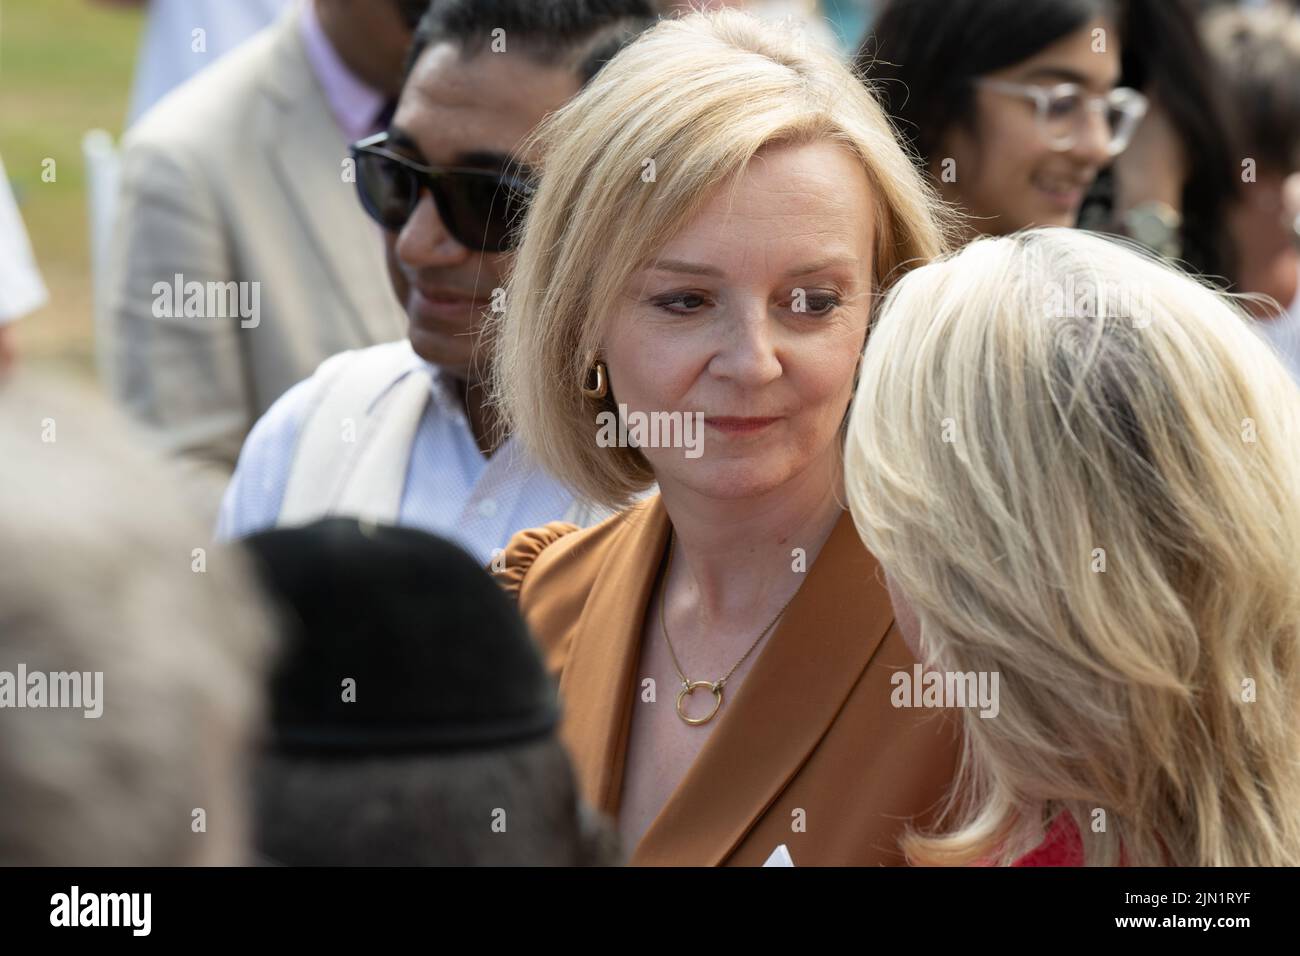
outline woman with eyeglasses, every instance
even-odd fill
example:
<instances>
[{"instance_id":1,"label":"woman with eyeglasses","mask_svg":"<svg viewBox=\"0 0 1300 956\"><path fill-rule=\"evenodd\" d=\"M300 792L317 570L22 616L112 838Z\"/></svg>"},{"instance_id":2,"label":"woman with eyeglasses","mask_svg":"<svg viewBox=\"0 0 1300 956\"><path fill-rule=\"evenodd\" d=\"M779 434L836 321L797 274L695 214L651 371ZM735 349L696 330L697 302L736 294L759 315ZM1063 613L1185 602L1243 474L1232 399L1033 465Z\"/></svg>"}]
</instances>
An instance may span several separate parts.
<instances>
[{"instance_id":1,"label":"woman with eyeglasses","mask_svg":"<svg viewBox=\"0 0 1300 956\"><path fill-rule=\"evenodd\" d=\"M1120 46L1115 5L1107 0L886 0L857 57L860 72L884 102L898 133L945 198L964 213L967 235L997 235L1036 225L1074 226L1085 196L1099 172L1127 147L1147 108L1143 94L1120 86Z\"/></svg>"}]
</instances>

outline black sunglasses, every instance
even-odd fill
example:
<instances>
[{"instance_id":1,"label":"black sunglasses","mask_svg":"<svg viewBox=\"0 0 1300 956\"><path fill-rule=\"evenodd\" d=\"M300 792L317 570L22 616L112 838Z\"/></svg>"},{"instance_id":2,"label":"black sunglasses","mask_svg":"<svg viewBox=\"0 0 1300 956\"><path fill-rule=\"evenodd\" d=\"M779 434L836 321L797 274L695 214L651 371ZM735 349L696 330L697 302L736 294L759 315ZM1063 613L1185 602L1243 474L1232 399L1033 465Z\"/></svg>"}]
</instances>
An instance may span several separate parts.
<instances>
[{"instance_id":1,"label":"black sunglasses","mask_svg":"<svg viewBox=\"0 0 1300 956\"><path fill-rule=\"evenodd\" d=\"M499 253L511 248L512 228L534 190L522 166L498 172L467 167L427 166L387 149L389 133L383 132L354 143L350 148L355 163L357 188L362 205L371 218L387 231L400 232L415 211L424 189L429 190L443 224L457 241L472 250Z\"/></svg>"}]
</instances>

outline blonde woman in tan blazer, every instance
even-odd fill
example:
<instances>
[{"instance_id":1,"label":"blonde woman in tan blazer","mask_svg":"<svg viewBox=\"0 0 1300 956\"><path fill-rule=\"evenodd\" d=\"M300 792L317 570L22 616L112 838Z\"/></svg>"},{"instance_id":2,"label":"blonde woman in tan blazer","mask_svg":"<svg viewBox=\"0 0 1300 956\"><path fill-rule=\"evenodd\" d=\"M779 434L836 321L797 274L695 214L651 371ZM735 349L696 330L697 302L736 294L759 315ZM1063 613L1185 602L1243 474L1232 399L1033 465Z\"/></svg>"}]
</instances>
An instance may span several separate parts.
<instances>
[{"instance_id":1,"label":"blonde woman in tan blazer","mask_svg":"<svg viewBox=\"0 0 1300 956\"><path fill-rule=\"evenodd\" d=\"M587 800L615 820L632 864L761 865L782 846L796 866L900 864L899 838L936 820L954 777L958 749L951 711L896 708L891 678L912 668L876 564L855 534L841 491L843 425L875 298L896 276L940 253L944 245L932 198L895 140L875 100L833 56L744 14L725 11L663 22L617 56L590 86L541 128L544 164L497 330L495 384L509 422L548 469L596 502L624 507L657 484L660 492L591 530L557 523L517 534L498 566L556 675L565 714L562 731Z\"/></svg>"}]
</instances>

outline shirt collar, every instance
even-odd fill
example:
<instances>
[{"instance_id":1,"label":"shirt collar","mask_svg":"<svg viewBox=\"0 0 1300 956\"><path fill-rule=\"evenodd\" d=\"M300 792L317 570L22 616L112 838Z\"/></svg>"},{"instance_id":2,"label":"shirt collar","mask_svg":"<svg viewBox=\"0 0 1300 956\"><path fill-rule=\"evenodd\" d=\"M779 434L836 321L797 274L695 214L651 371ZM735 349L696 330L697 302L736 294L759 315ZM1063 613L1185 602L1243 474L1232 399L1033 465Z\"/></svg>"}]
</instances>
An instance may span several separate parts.
<instances>
[{"instance_id":1,"label":"shirt collar","mask_svg":"<svg viewBox=\"0 0 1300 956\"><path fill-rule=\"evenodd\" d=\"M348 142L359 140L373 132L376 120L386 101L384 95L363 82L346 66L329 40L320 21L314 0L302 0L302 14L299 20L299 27L307 58L339 128Z\"/></svg>"},{"instance_id":2,"label":"shirt collar","mask_svg":"<svg viewBox=\"0 0 1300 956\"><path fill-rule=\"evenodd\" d=\"M439 366L422 358L412 348L409 361L401 364L394 375L375 393L367 406L367 412L371 411L390 390L411 374L421 374L430 381L432 400L440 414L456 419L464 420L464 411L458 391L458 384L455 378Z\"/></svg>"},{"instance_id":3,"label":"shirt collar","mask_svg":"<svg viewBox=\"0 0 1300 956\"><path fill-rule=\"evenodd\" d=\"M420 358L420 364L432 378L434 399L442 412L463 423L468 427L461 392L464 386L458 379L439 366Z\"/></svg>"}]
</instances>

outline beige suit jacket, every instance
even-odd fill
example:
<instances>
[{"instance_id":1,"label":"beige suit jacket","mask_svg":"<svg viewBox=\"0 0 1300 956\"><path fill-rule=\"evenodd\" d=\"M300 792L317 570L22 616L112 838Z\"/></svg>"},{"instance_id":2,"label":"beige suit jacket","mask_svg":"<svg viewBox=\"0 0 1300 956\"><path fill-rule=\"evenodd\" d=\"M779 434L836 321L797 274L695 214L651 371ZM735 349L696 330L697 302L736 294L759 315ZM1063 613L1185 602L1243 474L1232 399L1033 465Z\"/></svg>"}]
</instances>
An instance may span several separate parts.
<instances>
[{"instance_id":1,"label":"beige suit jacket","mask_svg":"<svg viewBox=\"0 0 1300 956\"><path fill-rule=\"evenodd\" d=\"M250 425L291 385L309 376L323 359L337 352L397 339L405 335L405 317L387 278L381 234L360 208L352 175L344 175L347 146L308 61L300 36L297 5L284 18L164 98L131 129L124 141L120 210L105 293L111 390L166 451L212 464L229 474ZM258 283L259 307L256 324L238 314L157 317L157 283L173 286L178 273L185 281Z\"/></svg>"},{"instance_id":2,"label":"beige suit jacket","mask_svg":"<svg viewBox=\"0 0 1300 956\"><path fill-rule=\"evenodd\" d=\"M796 866L902 864L898 841L907 826L929 827L953 779L959 752L960 715L950 710L897 709L891 703L891 675L900 669L910 673L915 661L900 636L877 562L859 540L848 512L844 512L788 609L733 698L729 699L696 759L630 856L632 865L762 865L777 846L785 843ZM582 793L595 808L617 820L633 707L639 702L641 636L668 539L669 519L657 495L602 524L583 530L559 522L515 535L498 578L515 595L551 674L558 679L562 709L561 736L572 758ZM659 688L671 707L675 688Z\"/></svg>"}]
</instances>

